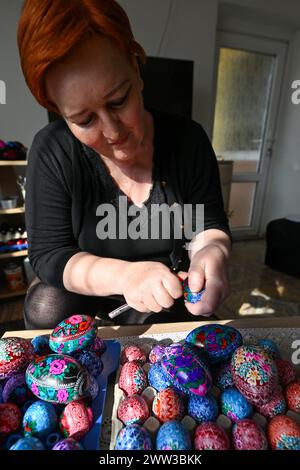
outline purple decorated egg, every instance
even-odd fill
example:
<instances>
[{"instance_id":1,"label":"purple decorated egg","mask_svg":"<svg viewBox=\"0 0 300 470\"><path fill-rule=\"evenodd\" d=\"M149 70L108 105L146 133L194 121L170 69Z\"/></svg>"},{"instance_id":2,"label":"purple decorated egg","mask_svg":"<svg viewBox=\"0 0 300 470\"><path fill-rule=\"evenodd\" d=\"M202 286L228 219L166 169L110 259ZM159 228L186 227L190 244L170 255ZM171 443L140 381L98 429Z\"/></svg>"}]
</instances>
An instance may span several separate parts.
<instances>
[{"instance_id":1,"label":"purple decorated egg","mask_svg":"<svg viewBox=\"0 0 300 470\"><path fill-rule=\"evenodd\" d=\"M40 400L38 400L29 407L24 415L23 420L23 432L25 437L36 437L43 440L52 432L56 429L58 421L56 412L54 406L50 403L45 402Z\"/></svg>"},{"instance_id":2,"label":"purple decorated egg","mask_svg":"<svg viewBox=\"0 0 300 470\"><path fill-rule=\"evenodd\" d=\"M78 442L75 440L71 438L66 438L68 439L63 439L56 443L52 448L52 450L65 451L84 450L82 445Z\"/></svg>"},{"instance_id":3,"label":"purple decorated egg","mask_svg":"<svg viewBox=\"0 0 300 470\"><path fill-rule=\"evenodd\" d=\"M300 382L295 382L288 385L285 390L285 394L287 402L288 408L293 411L297 413L300 413Z\"/></svg>"},{"instance_id":4,"label":"purple decorated egg","mask_svg":"<svg viewBox=\"0 0 300 470\"><path fill-rule=\"evenodd\" d=\"M213 422L206 422L200 424L196 429L194 437L194 446L195 450L230 450L230 441L224 429Z\"/></svg>"},{"instance_id":5,"label":"purple decorated egg","mask_svg":"<svg viewBox=\"0 0 300 470\"><path fill-rule=\"evenodd\" d=\"M12 337L0 339L0 380L8 378L17 373L21 372L25 370L27 366L34 356L34 349L30 341L26 340L22 338Z\"/></svg>"},{"instance_id":6,"label":"purple decorated egg","mask_svg":"<svg viewBox=\"0 0 300 470\"><path fill-rule=\"evenodd\" d=\"M130 345L125 347L122 351L121 356L121 363L122 365L126 363L127 362L137 361L138 362L142 365L146 363L146 355L145 353L139 346L135 345Z\"/></svg>"},{"instance_id":7,"label":"purple decorated egg","mask_svg":"<svg viewBox=\"0 0 300 470\"><path fill-rule=\"evenodd\" d=\"M189 333L186 338L186 342L204 351L211 364L228 361L231 357L233 353L238 347L242 345L243 341L241 334L234 328L226 325L211 324L202 326L196 328Z\"/></svg>"},{"instance_id":8,"label":"purple decorated egg","mask_svg":"<svg viewBox=\"0 0 300 470\"><path fill-rule=\"evenodd\" d=\"M265 450L268 448L268 444L266 436L264 432L253 420L249 419L243 419L234 424L232 432L232 439L233 445L236 450Z\"/></svg>"},{"instance_id":9,"label":"purple decorated egg","mask_svg":"<svg viewBox=\"0 0 300 470\"><path fill-rule=\"evenodd\" d=\"M10 434L16 432L20 430L22 425L22 415L20 410L16 404L10 403L0 404L0 443L4 439Z\"/></svg>"},{"instance_id":10,"label":"purple decorated egg","mask_svg":"<svg viewBox=\"0 0 300 470\"><path fill-rule=\"evenodd\" d=\"M55 352L62 354L71 354L77 351L90 348L95 340L97 332L97 327L95 319L86 315L72 315L61 322L56 326L50 336L49 343L50 348Z\"/></svg>"},{"instance_id":11,"label":"purple decorated egg","mask_svg":"<svg viewBox=\"0 0 300 470\"><path fill-rule=\"evenodd\" d=\"M249 402L255 405L261 405L270 401L273 395L278 388L278 378L276 366L274 362L267 352L258 346L240 346L234 353L232 357L231 364L232 375L234 383L238 390L247 398Z\"/></svg>"},{"instance_id":12,"label":"purple decorated egg","mask_svg":"<svg viewBox=\"0 0 300 470\"><path fill-rule=\"evenodd\" d=\"M90 351L91 351L96 353L98 357L101 357L104 353L106 350L106 345L105 341L98 336L97 336L90 347Z\"/></svg>"},{"instance_id":13,"label":"purple decorated egg","mask_svg":"<svg viewBox=\"0 0 300 470\"><path fill-rule=\"evenodd\" d=\"M119 388L125 392L125 394L129 396L137 394L141 394L144 389L146 388L147 384L147 377L145 372L140 364L135 361L127 362L122 366L119 379Z\"/></svg>"},{"instance_id":14,"label":"purple decorated egg","mask_svg":"<svg viewBox=\"0 0 300 470\"><path fill-rule=\"evenodd\" d=\"M66 406L61 415L59 422L60 429L62 433L65 437L74 439L77 441L81 440L87 433L91 428L93 424L93 413L91 408L87 404L82 401L78 401L76 402L72 402L67 405Z\"/></svg>"},{"instance_id":15,"label":"purple decorated egg","mask_svg":"<svg viewBox=\"0 0 300 470\"><path fill-rule=\"evenodd\" d=\"M272 418L277 415L284 414L285 414L286 410L286 403L283 394L278 390L279 391L275 391L271 399L271 400L266 403L261 405L257 405L257 409L259 413L267 418Z\"/></svg>"},{"instance_id":16,"label":"purple decorated egg","mask_svg":"<svg viewBox=\"0 0 300 470\"><path fill-rule=\"evenodd\" d=\"M158 344L154 346L153 347L149 354L149 362L153 364L160 361L163 355L165 350L165 346L163 345Z\"/></svg>"},{"instance_id":17,"label":"purple decorated egg","mask_svg":"<svg viewBox=\"0 0 300 470\"><path fill-rule=\"evenodd\" d=\"M166 422L172 420L181 420L184 415L184 403L181 397L177 394L173 388L168 388L157 393L157 394L154 398L152 405L152 410L155 417L161 422Z\"/></svg>"},{"instance_id":18,"label":"purple decorated egg","mask_svg":"<svg viewBox=\"0 0 300 470\"><path fill-rule=\"evenodd\" d=\"M162 357L161 364L166 376L171 382L174 387L189 395L195 394L202 396L206 395L210 389L212 384L211 376L207 366L203 360L197 352L197 350L187 344L184 344L172 351L165 351L165 355Z\"/></svg>"},{"instance_id":19,"label":"purple decorated egg","mask_svg":"<svg viewBox=\"0 0 300 470\"><path fill-rule=\"evenodd\" d=\"M28 386L36 397L42 400L54 403L66 404L83 398L87 395L90 382L89 373L78 362L75 358L66 355L52 354L50 355L38 358L29 364L26 371L26 381Z\"/></svg>"},{"instance_id":20,"label":"purple decorated egg","mask_svg":"<svg viewBox=\"0 0 300 470\"><path fill-rule=\"evenodd\" d=\"M152 446L151 437L148 431L144 428L136 424L131 425L127 426L120 430L116 440L115 450L151 450Z\"/></svg>"},{"instance_id":21,"label":"purple decorated egg","mask_svg":"<svg viewBox=\"0 0 300 470\"><path fill-rule=\"evenodd\" d=\"M296 381L297 380L297 376L296 371L293 365L290 361L282 359L278 359L275 361L278 373L279 383L284 387L285 387L289 384Z\"/></svg>"},{"instance_id":22,"label":"purple decorated egg","mask_svg":"<svg viewBox=\"0 0 300 470\"><path fill-rule=\"evenodd\" d=\"M122 421L124 425L137 424L143 424L149 416L149 409L147 404L145 400L142 396L138 395L132 395L125 398L119 405L117 415L118 413L118 418Z\"/></svg>"},{"instance_id":23,"label":"purple decorated egg","mask_svg":"<svg viewBox=\"0 0 300 470\"><path fill-rule=\"evenodd\" d=\"M33 399L34 397L32 393L26 384L25 373L23 372L12 376L7 380L3 388L3 402L10 402L15 403L20 406L24 405L26 401Z\"/></svg>"}]
</instances>

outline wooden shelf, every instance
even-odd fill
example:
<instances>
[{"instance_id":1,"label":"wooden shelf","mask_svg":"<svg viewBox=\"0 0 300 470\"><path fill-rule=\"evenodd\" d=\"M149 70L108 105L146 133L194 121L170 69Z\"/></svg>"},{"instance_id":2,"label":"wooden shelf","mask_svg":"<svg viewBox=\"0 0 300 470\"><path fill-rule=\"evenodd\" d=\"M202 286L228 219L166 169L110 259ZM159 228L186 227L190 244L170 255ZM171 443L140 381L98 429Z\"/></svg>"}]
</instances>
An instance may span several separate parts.
<instances>
[{"instance_id":1,"label":"wooden shelf","mask_svg":"<svg viewBox=\"0 0 300 470\"><path fill-rule=\"evenodd\" d=\"M28 252L28 250L22 250L20 251L4 253L0 254L0 261L1 259L12 258L26 256L27 256Z\"/></svg>"},{"instance_id":2,"label":"wooden shelf","mask_svg":"<svg viewBox=\"0 0 300 470\"><path fill-rule=\"evenodd\" d=\"M1 287L0 290L0 300L3 299L11 298L19 296L26 295L27 291L27 288L21 289L23 290L11 291L9 290L5 287Z\"/></svg>"},{"instance_id":3,"label":"wooden shelf","mask_svg":"<svg viewBox=\"0 0 300 470\"><path fill-rule=\"evenodd\" d=\"M27 160L16 160L8 161L0 160L0 166L26 166L27 164Z\"/></svg>"},{"instance_id":4,"label":"wooden shelf","mask_svg":"<svg viewBox=\"0 0 300 470\"><path fill-rule=\"evenodd\" d=\"M19 207L11 209L0 209L0 215L7 214L11 214L24 213L25 211L25 207L23 206L24 207Z\"/></svg>"}]
</instances>

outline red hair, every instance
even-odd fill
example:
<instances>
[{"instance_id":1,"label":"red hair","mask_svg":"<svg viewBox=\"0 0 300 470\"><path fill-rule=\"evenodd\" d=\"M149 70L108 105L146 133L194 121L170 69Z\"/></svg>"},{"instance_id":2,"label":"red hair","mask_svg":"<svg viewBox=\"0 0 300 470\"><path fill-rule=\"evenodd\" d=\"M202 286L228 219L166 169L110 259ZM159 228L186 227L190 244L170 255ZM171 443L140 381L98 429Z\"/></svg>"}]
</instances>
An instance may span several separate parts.
<instances>
[{"instance_id":1,"label":"red hair","mask_svg":"<svg viewBox=\"0 0 300 470\"><path fill-rule=\"evenodd\" d=\"M127 14L115 0L25 0L18 27L18 43L21 65L26 82L33 95L42 106L49 110L58 112L56 105L48 99L45 86L45 74L50 66L66 57L75 47L94 33L99 33L115 41L119 48L125 52L132 64L136 64L136 56L140 56L140 61L145 62L146 56L142 47L135 41Z\"/></svg>"}]
</instances>

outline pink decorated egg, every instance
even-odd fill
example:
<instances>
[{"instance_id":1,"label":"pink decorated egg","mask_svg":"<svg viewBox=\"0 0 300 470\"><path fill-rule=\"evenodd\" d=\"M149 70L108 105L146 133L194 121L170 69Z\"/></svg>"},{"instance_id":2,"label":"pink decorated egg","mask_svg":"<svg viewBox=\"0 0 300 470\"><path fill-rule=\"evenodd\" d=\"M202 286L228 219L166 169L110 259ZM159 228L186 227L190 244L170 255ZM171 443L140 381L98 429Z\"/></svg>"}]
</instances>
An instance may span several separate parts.
<instances>
[{"instance_id":1,"label":"pink decorated egg","mask_svg":"<svg viewBox=\"0 0 300 470\"><path fill-rule=\"evenodd\" d=\"M144 389L146 388L147 384L147 377L145 372L140 364L136 360L131 362L127 362L122 366L119 379L119 388L124 391L125 394L129 396L137 394L141 394Z\"/></svg>"},{"instance_id":2,"label":"pink decorated egg","mask_svg":"<svg viewBox=\"0 0 300 470\"><path fill-rule=\"evenodd\" d=\"M49 346L54 352L62 354L71 354L77 351L90 348L95 340L97 332L97 327L95 319L86 315L72 315L61 322L55 327L49 338Z\"/></svg>"},{"instance_id":3,"label":"pink decorated egg","mask_svg":"<svg viewBox=\"0 0 300 470\"><path fill-rule=\"evenodd\" d=\"M142 396L138 395L131 395L133 396L126 397L120 404L118 408L118 418L122 421L124 425L139 424L143 424L149 416L149 409L147 404L145 400Z\"/></svg>"},{"instance_id":4,"label":"pink decorated egg","mask_svg":"<svg viewBox=\"0 0 300 470\"><path fill-rule=\"evenodd\" d=\"M146 355L144 351L138 346L136 345L130 345L126 347L122 350L121 357L121 364L125 364L127 362L137 361L138 362L142 365L146 363Z\"/></svg>"},{"instance_id":5,"label":"pink decorated egg","mask_svg":"<svg viewBox=\"0 0 300 470\"><path fill-rule=\"evenodd\" d=\"M278 379L276 366L274 362L267 352L258 346L248 346L244 345L239 347L233 354L231 361L232 378L235 385L238 389L248 400L251 404L260 405L269 402L278 386Z\"/></svg>"},{"instance_id":6,"label":"pink decorated egg","mask_svg":"<svg viewBox=\"0 0 300 470\"><path fill-rule=\"evenodd\" d=\"M0 380L8 378L17 373L22 372L26 369L27 366L34 356L34 349L30 341L26 340L22 338L14 337L0 339Z\"/></svg>"},{"instance_id":7,"label":"pink decorated egg","mask_svg":"<svg viewBox=\"0 0 300 470\"><path fill-rule=\"evenodd\" d=\"M289 409L298 413L300 413L300 382L295 382L288 385L285 390L285 394L287 402L287 405Z\"/></svg>"},{"instance_id":8,"label":"pink decorated egg","mask_svg":"<svg viewBox=\"0 0 300 470\"><path fill-rule=\"evenodd\" d=\"M172 388L168 388L158 392L153 401L152 410L154 415L159 421L164 423L171 420L181 420L184 415L184 404L181 397Z\"/></svg>"},{"instance_id":9,"label":"pink decorated egg","mask_svg":"<svg viewBox=\"0 0 300 470\"><path fill-rule=\"evenodd\" d=\"M166 346L158 344L154 346L153 347L149 354L149 362L153 364L160 361L165 351Z\"/></svg>"},{"instance_id":10,"label":"pink decorated egg","mask_svg":"<svg viewBox=\"0 0 300 470\"><path fill-rule=\"evenodd\" d=\"M77 441L81 440L90 430L93 424L93 413L91 408L87 404L82 401L78 401L69 403L64 409L61 415L60 419L59 424L61 431L66 438L71 438Z\"/></svg>"},{"instance_id":11,"label":"pink decorated egg","mask_svg":"<svg viewBox=\"0 0 300 470\"><path fill-rule=\"evenodd\" d=\"M7 435L11 434L20 430L22 426L22 414L20 410L16 404L10 403L0 404L0 442L5 439Z\"/></svg>"},{"instance_id":12,"label":"pink decorated egg","mask_svg":"<svg viewBox=\"0 0 300 470\"><path fill-rule=\"evenodd\" d=\"M266 436L264 432L255 422L250 419L243 419L234 424L232 432L232 439L233 445L236 450L265 450L268 448L268 444Z\"/></svg>"},{"instance_id":13,"label":"pink decorated egg","mask_svg":"<svg viewBox=\"0 0 300 470\"><path fill-rule=\"evenodd\" d=\"M277 359L275 362L277 367L278 373L279 383L284 387L285 387L289 384L296 381L297 380L297 376L296 371L293 365L290 361L282 359Z\"/></svg>"},{"instance_id":14,"label":"pink decorated egg","mask_svg":"<svg viewBox=\"0 0 300 470\"><path fill-rule=\"evenodd\" d=\"M279 390L274 393L274 394L271 399L271 400L264 404L260 405L257 406L257 409L260 414L270 419L277 415L285 414L286 410L286 403L283 395Z\"/></svg>"},{"instance_id":15,"label":"pink decorated egg","mask_svg":"<svg viewBox=\"0 0 300 470\"><path fill-rule=\"evenodd\" d=\"M273 417L268 424L267 430L267 434L268 440L272 449L277 450L300 450L300 425L290 417L282 415Z\"/></svg>"},{"instance_id":16,"label":"pink decorated egg","mask_svg":"<svg viewBox=\"0 0 300 470\"><path fill-rule=\"evenodd\" d=\"M224 430L214 422L206 422L199 425L196 429L194 437L194 444L195 450L230 450L230 441L228 436Z\"/></svg>"}]
</instances>

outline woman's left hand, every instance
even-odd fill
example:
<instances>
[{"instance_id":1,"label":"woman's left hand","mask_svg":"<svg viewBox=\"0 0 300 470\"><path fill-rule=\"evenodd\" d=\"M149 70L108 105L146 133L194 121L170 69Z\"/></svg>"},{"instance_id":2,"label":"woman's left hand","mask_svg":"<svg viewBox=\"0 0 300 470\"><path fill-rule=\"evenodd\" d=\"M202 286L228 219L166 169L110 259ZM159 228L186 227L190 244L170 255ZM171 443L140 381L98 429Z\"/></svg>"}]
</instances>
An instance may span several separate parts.
<instances>
[{"instance_id":1,"label":"woman's left hand","mask_svg":"<svg viewBox=\"0 0 300 470\"><path fill-rule=\"evenodd\" d=\"M228 269L228 260L223 250L217 245L212 244L206 246L195 253L192 258L188 273L178 273L181 278L189 277L189 287L192 292L199 292L202 288L206 289L200 301L194 304L189 302L185 302L186 309L194 315L210 316L216 309L228 296L230 292Z\"/></svg>"}]
</instances>

